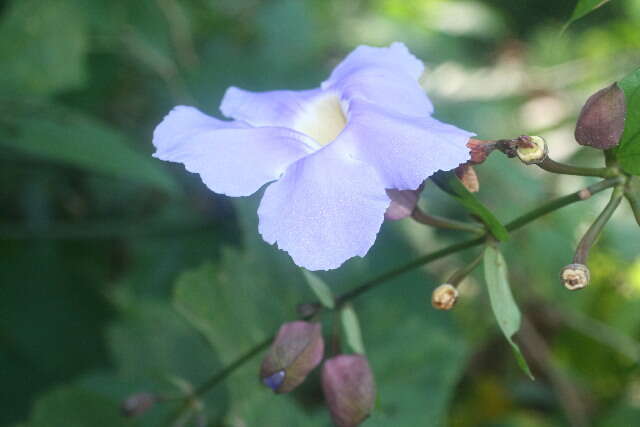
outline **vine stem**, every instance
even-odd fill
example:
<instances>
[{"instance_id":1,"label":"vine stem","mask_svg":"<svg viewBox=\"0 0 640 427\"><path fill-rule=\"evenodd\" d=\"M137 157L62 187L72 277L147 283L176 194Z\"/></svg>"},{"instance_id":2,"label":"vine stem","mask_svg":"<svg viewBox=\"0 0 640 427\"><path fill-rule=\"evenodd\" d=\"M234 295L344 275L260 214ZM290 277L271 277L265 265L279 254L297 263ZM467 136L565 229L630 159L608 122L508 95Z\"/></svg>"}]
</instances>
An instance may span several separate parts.
<instances>
[{"instance_id":1,"label":"vine stem","mask_svg":"<svg viewBox=\"0 0 640 427\"><path fill-rule=\"evenodd\" d=\"M478 234L484 234L485 229L481 226L476 224L464 222L428 214L417 206L412 212L411 216L416 222L438 228L466 231Z\"/></svg>"},{"instance_id":2,"label":"vine stem","mask_svg":"<svg viewBox=\"0 0 640 427\"><path fill-rule=\"evenodd\" d=\"M633 214L639 226L640 226L640 196L636 196L632 191L631 188L625 189L625 195L630 206ZM630 185L631 182L631 178L627 184ZM639 177L634 179L640 179Z\"/></svg>"},{"instance_id":3,"label":"vine stem","mask_svg":"<svg viewBox=\"0 0 640 427\"><path fill-rule=\"evenodd\" d=\"M579 243L573 261L576 264L586 264L590 249L597 239L602 231L602 230L618 207L623 197L623 190L621 185L618 185L614 190L610 200L604 209L601 213L589 228Z\"/></svg>"},{"instance_id":4,"label":"vine stem","mask_svg":"<svg viewBox=\"0 0 640 427\"><path fill-rule=\"evenodd\" d=\"M437 251L419 257L403 265L371 279L337 297L335 309L339 309L343 305L388 281L416 268L445 257L449 255L484 243L487 239L483 236L453 244ZM551 201L517 218L505 225L508 231L514 231L524 226L546 214L573 203L584 200L595 194L625 182L623 177L616 177L604 180L576 192ZM271 335L241 355L230 364L214 375L196 388L189 398L200 396L224 380L232 373L269 346L275 336Z\"/></svg>"},{"instance_id":5,"label":"vine stem","mask_svg":"<svg viewBox=\"0 0 640 427\"><path fill-rule=\"evenodd\" d=\"M608 178L615 176L615 172L608 168L601 168L579 167L557 162L548 157L544 161L536 165L546 171L559 174L582 176L586 176Z\"/></svg>"}]
</instances>

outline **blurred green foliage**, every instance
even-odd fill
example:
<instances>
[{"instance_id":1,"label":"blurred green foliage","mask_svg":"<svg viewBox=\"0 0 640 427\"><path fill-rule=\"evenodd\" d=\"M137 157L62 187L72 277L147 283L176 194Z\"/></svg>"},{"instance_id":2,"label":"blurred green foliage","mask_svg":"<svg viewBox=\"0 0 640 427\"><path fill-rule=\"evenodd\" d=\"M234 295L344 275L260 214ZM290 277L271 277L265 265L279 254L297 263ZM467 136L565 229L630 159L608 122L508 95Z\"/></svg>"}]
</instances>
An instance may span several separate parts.
<instances>
[{"instance_id":1,"label":"blurred green foliage","mask_svg":"<svg viewBox=\"0 0 640 427\"><path fill-rule=\"evenodd\" d=\"M10 0L0 2L0 262L0 364L2 375L0 426L160 426L169 418L185 421L178 404L164 404L134 421L118 417L118 403L127 395L144 389L175 394L199 384L295 315L295 304L315 300L301 273L284 254L262 242L256 232L255 197L232 203L207 191L196 176L150 158L152 130L173 105L187 102L215 115L222 92L231 84L254 90L314 87L353 46L403 41L428 65L428 91L436 104L436 115L489 139L537 132L548 139L553 157L587 166L601 161L595 150L577 148L571 134L577 112L588 95L633 71L640 61L640 4L635 0L613 0L559 33L577 6L573 0L522 2L507 0L135 0ZM575 242L605 202L601 196L541 219L503 245L513 291L523 314L542 337L544 346L522 346L538 381L532 382L519 371L491 313L488 297L478 273L466 281L454 313L437 312L428 306L430 293L450 272L477 255L473 250L396 279L354 303L379 390L377 410L366 425L545 426L586 423L601 426L635 425L640 417L640 309L640 234L626 205L617 213L592 255L593 284L586 292L569 294L557 285L557 272L571 257ZM193 421L205 418L210 425L328 425L316 373L291 396L275 396L259 386L255 359L185 413ZM546 176L496 155L480 168L481 200L504 222L554 196L582 188L590 179ZM457 234L403 222L387 224L367 258L350 261L340 270L321 275L336 294L394 266L460 238ZM462 219L461 207L430 184L422 199L432 212ZM326 318L326 332L339 319Z\"/></svg>"}]
</instances>

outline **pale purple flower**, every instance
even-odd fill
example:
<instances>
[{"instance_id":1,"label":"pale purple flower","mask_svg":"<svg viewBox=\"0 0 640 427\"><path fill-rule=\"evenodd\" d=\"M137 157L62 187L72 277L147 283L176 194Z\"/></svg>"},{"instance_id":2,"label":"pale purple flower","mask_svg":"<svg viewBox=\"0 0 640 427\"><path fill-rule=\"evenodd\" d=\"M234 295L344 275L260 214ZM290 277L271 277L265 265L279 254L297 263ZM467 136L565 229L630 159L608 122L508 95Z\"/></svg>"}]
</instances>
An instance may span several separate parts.
<instances>
[{"instance_id":1,"label":"pale purple flower","mask_svg":"<svg viewBox=\"0 0 640 427\"><path fill-rule=\"evenodd\" d=\"M472 134L432 118L433 107L418 81L424 69L423 65L401 42L382 48L359 46L338 65L319 88L300 91L285 90L257 93L229 87L222 101L221 112L234 121L222 121L204 114L194 107L176 106L155 129L153 142L157 150L154 156L163 160L183 163L187 170L198 174L212 191L230 196L249 196L269 182L258 209L259 230L264 240L288 252L296 264L311 270L334 269L351 257L365 255L374 242L390 202L386 189L415 190L435 171L453 169L470 158L465 145Z\"/></svg>"}]
</instances>

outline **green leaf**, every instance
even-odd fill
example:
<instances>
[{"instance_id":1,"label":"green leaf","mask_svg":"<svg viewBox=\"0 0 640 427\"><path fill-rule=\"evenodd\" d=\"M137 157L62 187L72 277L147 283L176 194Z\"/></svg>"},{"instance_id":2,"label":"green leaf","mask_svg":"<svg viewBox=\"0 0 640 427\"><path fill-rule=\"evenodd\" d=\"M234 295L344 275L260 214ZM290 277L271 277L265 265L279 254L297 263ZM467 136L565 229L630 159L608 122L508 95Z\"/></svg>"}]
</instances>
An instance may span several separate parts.
<instances>
[{"instance_id":1,"label":"green leaf","mask_svg":"<svg viewBox=\"0 0 640 427\"><path fill-rule=\"evenodd\" d=\"M120 304L123 308L118 320L114 322L108 330L107 337L113 360L117 368L119 378L126 380L133 387L128 392L151 391L172 396L183 392L188 388L193 389L222 368L219 355L211 348L198 332L191 327L171 306L165 303L130 301L120 296ZM211 420L221 420L229 408L229 393L225 385L221 384L202 397L203 413Z\"/></svg>"},{"instance_id":2,"label":"green leaf","mask_svg":"<svg viewBox=\"0 0 640 427\"><path fill-rule=\"evenodd\" d=\"M257 344L275 332L282 323L293 317L293 310L297 302L301 301L301 294L296 294L297 275L287 275L288 279L279 280L275 263L252 252L240 253L234 250L225 250L219 264L206 264L181 276L175 288L174 303L180 313L205 336L211 347L215 349L224 364L228 365ZM258 377L260 358L256 357L236 371L227 383L231 396L228 416L229 424L258 425L325 425L326 423L316 424L313 416L306 414L290 396L275 396L259 384Z\"/></svg>"},{"instance_id":3,"label":"green leaf","mask_svg":"<svg viewBox=\"0 0 640 427\"><path fill-rule=\"evenodd\" d=\"M472 193L468 191L454 173L450 171L446 172L441 171L434 174L431 178L438 187L458 200L470 213L475 215L480 218L490 231L495 238L501 241L506 241L509 237L509 233L504 226L489 209L482 204Z\"/></svg>"},{"instance_id":4,"label":"green leaf","mask_svg":"<svg viewBox=\"0 0 640 427\"><path fill-rule=\"evenodd\" d=\"M324 306L329 309L333 309L335 305L334 296L331 290L324 280L315 274L304 269L301 269L304 275L307 283L322 304Z\"/></svg>"},{"instance_id":5,"label":"green leaf","mask_svg":"<svg viewBox=\"0 0 640 427\"><path fill-rule=\"evenodd\" d=\"M513 297L508 280L508 275L506 263L501 253L495 245L489 243L485 250L484 261L485 277L487 284L491 306L500 328L506 337L514 352L518 363L522 370L533 380L532 374L518 346L513 340L513 335L520 329L521 323L521 314Z\"/></svg>"},{"instance_id":6,"label":"green leaf","mask_svg":"<svg viewBox=\"0 0 640 427\"><path fill-rule=\"evenodd\" d=\"M571 16L568 21L565 25L563 31L570 25L577 20L585 16L593 11L598 8L609 2L611 0L578 0L576 5Z\"/></svg>"},{"instance_id":7,"label":"green leaf","mask_svg":"<svg viewBox=\"0 0 640 427\"><path fill-rule=\"evenodd\" d=\"M171 193L175 193L179 190L171 176L162 168L161 163L150 156L140 153L133 149L124 136L114 129L83 115L77 114L70 114L55 118L17 118L11 121L13 133L0 135L0 146L8 147L39 158L80 168L87 171L101 173L157 187Z\"/></svg>"},{"instance_id":8,"label":"green leaf","mask_svg":"<svg viewBox=\"0 0 640 427\"><path fill-rule=\"evenodd\" d=\"M351 304L346 304L340 311L342 326L345 333L346 342L355 353L361 354L365 355L365 350L359 321L356 313Z\"/></svg>"},{"instance_id":9,"label":"green leaf","mask_svg":"<svg viewBox=\"0 0 640 427\"><path fill-rule=\"evenodd\" d=\"M624 92L626 104L626 109L625 128L621 138L619 146L617 148L617 157L621 166L627 173L635 175L640 175L640 68L619 82L619 86Z\"/></svg>"},{"instance_id":10,"label":"green leaf","mask_svg":"<svg viewBox=\"0 0 640 427\"><path fill-rule=\"evenodd\" d=\"M0 55L2 66L0 77L0 85L2 89L31 94L48 94L52 92L79 86L85 81L85 58L88 48L88 31L82 5L72 0L45 1L35 0L15 0L9 3L9 8L3 15L0 24Z\"/></svg>"}]
</instances>

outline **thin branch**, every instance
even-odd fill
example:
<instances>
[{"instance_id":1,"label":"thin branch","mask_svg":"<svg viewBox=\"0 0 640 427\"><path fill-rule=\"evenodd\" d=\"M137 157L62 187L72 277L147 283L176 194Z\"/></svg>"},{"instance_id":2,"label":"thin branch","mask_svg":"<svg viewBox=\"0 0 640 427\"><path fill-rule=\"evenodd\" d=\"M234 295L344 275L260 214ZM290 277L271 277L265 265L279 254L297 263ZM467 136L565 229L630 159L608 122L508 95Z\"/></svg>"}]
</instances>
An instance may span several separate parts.
<instances>
[{"instance_id":1,"label":"thin branch","mask_svg":"<svg viewBox=\"0 0 640 427\"><path fill-rule=\"evenodd\" d=\"M452 254L484 243L485 237L480 237L454 244L416 259L395 269L377 276L346 292L336 298L336 309L383 283L414 269ZM573 203L586 199L585 194L592 195L605 190L623 182L623 178L611 178L592 185L584 189L549 202L538 208L517 218L505 226L510 232L522 227L548 213ZM229 365L199 386L194 393L195 396L200 396L228 377L233 371L243 365L269 346L274 336L270 336L241 355ZM324 308L317 306L318 312L307 314L307 318L320 312Z\"/></svg>"},{"instance_id":2,"label":"thin branch","mask_svg":"<svg viewBox=\"0 0 640 427\"><path fill-rule=\"evenodd\" d=\"M546 171L558 174L595 177L608 178L615 176L615 172L608 168L601 168L579 167L557 162L547 157L544 161L536 165Z\"/></svg>"},{"instance_id":3,"label":"thin branch","mask_svg":"<svg viewBox=\"0 0 640 427\"><path fill-rule=\"evenodd\" d=\"M239 367L243 365L269 346L274 339L274 335L271 335L258 344L256 345L240 356L229 365L220 371L196 388L190 397L201 396L216 385L224 380Z\"/></svg>"},{"instance_id":4,"label":"thin branch","mask_svg":"<svg viewBox=\"0 0 640 427\"><path fill-rule=\"evenodd\" d=\"M607 223L620 204L623 196L623 189L619 185L613 192L610 200L603 210L587 231L578 244L574 258L574 263L586 265L589 251L601 233L603 228Z\"/></svg>"},{"instance_id":5,"label":"thin branch","mask_svg":"<svg viewBox=\"0 0 640 427\"><path fill-rule=\"evenodd\" d=\"M640 198L634 194L629 190L628 189L625 193L625 197L626 197L637 223L640 227Z\"/></svg>"},{"instance_id":6,"label":"thin branch","mask_svg":"<svg viewBox=\"0 0 640 427\"><path fill-rule=\"evenodd\" d=\"M595 194L624 182L624 178L620 177L616 177L601 181L576 192L570 194L553 200L517 218L506 225L507 230L512 231L519 228L540 217L546 214L578 201L586 200Z\"/></svg>"},{"instance_id":7,"label":"thin branch","mask_svg":"<svg viewBox=\"0 0 640 427\"><path fill-rule=\"evenodd\" d=\"M412 213L411 217L416 221L423 224L438 228L457 230L465 231L480 234L484 234L484 228L481 226L476 224L464 222L428 214L418 207L416 207Z\"/></svg>"}]
</instances>

